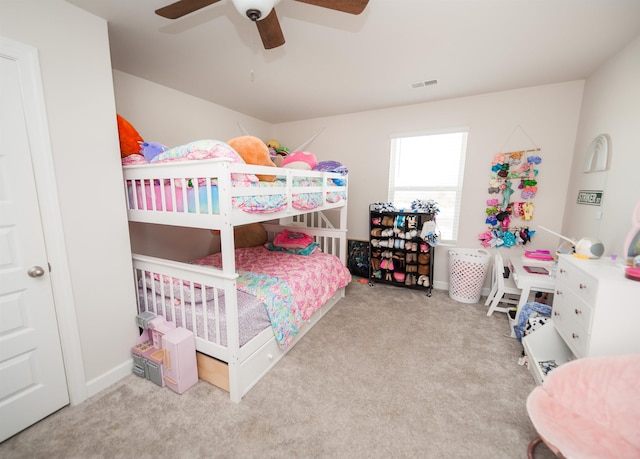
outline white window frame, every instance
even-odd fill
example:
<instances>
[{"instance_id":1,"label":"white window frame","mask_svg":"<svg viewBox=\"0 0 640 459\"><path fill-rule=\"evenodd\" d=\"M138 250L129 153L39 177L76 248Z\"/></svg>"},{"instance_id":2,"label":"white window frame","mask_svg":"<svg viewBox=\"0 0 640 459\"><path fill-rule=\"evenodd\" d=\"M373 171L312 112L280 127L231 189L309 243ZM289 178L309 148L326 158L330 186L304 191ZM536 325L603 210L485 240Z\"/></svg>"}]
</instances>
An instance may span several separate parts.
<instances>
[{"instance_id":1,"label":"white window frame","mask_svg":"<svg viewBox=\"0 0 640 459\"><path fill-rule=\"evenodd\" d=\"M434 197L428 197L437 201L436 194L440 192L454 192L455 196L452 212L452 236L447 238L444 233L441 242L453 242L457 241L459 230L460 208L463 186L463 179L469 129L468 127L457 127L453 128L397 134L391 135L388 201L394 203L394 198L397 191L405 192L410 191L415 191L417 195L433 193ZM428 184L417 186L405 186L396 183L396 171L399 166L400 142L403 138L436 136L455 133L463 134L460 145L459 160L457 175L457 184L445 186L432 186ZM434 158L429 160L435 167L444 160L451 157L438 152L426 152ZM442 203L438 203L441 212L446 211ZM452 209L447 209L450 213Z\"/></svg>"}]
</instances>

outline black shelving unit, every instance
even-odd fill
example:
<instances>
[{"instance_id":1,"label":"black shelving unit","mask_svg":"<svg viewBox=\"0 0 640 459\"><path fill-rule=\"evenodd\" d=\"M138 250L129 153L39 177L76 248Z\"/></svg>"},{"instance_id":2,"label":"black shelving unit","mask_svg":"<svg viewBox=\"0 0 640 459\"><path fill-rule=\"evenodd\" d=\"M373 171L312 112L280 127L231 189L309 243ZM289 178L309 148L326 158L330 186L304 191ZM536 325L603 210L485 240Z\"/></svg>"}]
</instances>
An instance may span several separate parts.
<instances>
[{"instance_id":1,"label":"black shelving unit","mask_svg":"<svg viewBox=\"0 0 640 459\"><path fill-rule=\"evenodd\" d=\"M369 240L369 285L376 283L384 283L407 288L424 290L428 297L432 295L434 252L433 247L423 240L420 235L425 222L435 220L435 215L428 213L406 212L389 212L370 209L369 216L370 233Z\"/></svg>"}]
</instances>

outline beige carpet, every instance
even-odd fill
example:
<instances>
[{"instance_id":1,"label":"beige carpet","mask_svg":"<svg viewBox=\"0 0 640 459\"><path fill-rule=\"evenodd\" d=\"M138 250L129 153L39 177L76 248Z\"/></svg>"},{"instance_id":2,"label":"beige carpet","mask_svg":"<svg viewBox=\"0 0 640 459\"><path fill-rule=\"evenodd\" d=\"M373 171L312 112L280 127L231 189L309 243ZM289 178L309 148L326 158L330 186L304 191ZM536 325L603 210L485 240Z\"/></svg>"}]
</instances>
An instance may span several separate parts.
<instances>
[{"instance_id":1,"label":"beige carpet","mask_svg":"<svg viewBox=\"0 0 640 459\"><path fill-rule=\"evenodd\" d=\"M372 286L354 282L347 288L347 295L238 405L229 401L227 393L202 381L181 396L132 375L77 407L67 407L1 444L0 458L174 457L267 458L295 457L342 458L525 458L528 441L536 435L525 410L525 399L535 385L527 369L516 364L522 349L518 341L508 336L507 317L499 312L488 318L483 303L470 305L451 301L446 291L434 291L431 298L418 291L383 285ZM542 444L537 457L553 457Z\"/></svg>"}]
</instances>

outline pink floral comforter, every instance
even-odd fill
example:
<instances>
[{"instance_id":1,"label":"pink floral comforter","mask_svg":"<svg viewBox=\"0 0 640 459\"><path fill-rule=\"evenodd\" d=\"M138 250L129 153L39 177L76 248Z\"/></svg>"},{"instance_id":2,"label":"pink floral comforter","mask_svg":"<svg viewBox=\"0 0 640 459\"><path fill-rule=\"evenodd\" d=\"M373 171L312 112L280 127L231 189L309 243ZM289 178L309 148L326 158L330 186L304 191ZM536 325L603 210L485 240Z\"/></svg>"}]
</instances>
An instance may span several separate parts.
<instances>
[{"instance_id":1,"label":"pink floral comforter","mask_svg":"<svg viewBox=\"0 0 640 459\"><path fill-rule=\"evenodd\" d=\"M318 250L307 256L269 250L262 246L236 249L236 271L249 271L256 274L276 277L282 282L286 283L295 302L296 314L300 321L305 321L329 299L333 296L336 290L347 285L351 280L351 274L338 258L332 255L326 254ZM196 264L221 268L221 253L217 253L192 262ZM295 324L297 330L303 323ZM283 301L283 307L289 307Z\"/></svg>"}]
</instances>

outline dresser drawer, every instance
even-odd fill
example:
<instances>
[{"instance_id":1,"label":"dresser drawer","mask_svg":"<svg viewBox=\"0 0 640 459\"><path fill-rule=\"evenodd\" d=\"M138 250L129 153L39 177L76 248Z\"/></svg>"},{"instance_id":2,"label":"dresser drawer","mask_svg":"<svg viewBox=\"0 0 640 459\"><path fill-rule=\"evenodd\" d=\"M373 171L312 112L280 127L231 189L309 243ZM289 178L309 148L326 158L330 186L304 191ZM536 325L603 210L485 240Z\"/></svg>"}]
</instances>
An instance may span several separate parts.
<instances>
[{"instance_id":1,"label":"dresser drawer","mask_svg":"<svg viewBox=\"0 0 640 459\"><path fill-rule=\"evenodd\" d=\"M528 368L537 384L541 384L546 377L547 369L550 365L559 366L569 361L574 359L572 352L558 333L554 325L554 321L551 320L522 339L522 343L525 353L528 358Z\"/></svg>"},{"instance_id":2,"label":"dresser drawer","mask_svg":"<svg viewBox=\"0 0 640 459\"><path fill-rule=\"evenodd\" d=\"M556 324L561 327L566 323L570 323L575 327L582 329L590 333L593 315L593 310L591 306L574 291L570 290L568 286L563 282L558 282L556 286L556 291L554 297L553 310L552 315Z\"/></svg>"},{"instance_id":3,"label":"dresser drawer","mask_svg":"<svg viewBox=\"0 0 640 459\"><path fill-rule=\"evenodd\" d=\"M580 297L578 292L572 291L564 281L558 281L556 287L552 312L552 316L558 333L562 336L566 343L577 357L584 357L587 353L593 315L593 309Z\"/></svg>"},{"instance_id":4,"label":"dresser drawer","mask_svg":"<svg viewBox=\"0 0 640 459\"><path fill-rule=\"evenodd\" d=\"M571 265L566 260L562 259L559 262L556 277L559 282L565 284L568 289L573 291L582 299L589 304L594 304L596 298L598 287L598 279L589 275L583 271Z\"/></svg>"},{"instance_id":5,"label":"dresser drawer","mask_svg":"<svg viewBox=\"0 0 640 459\"><path fill-rule=\"evenodd\" d=\"M565 326L557 328L557 331L576 357L579 358L586 357L588 352L589 336L585 330L575 326L576 325L570 323Z\"/></svg>"}]
</instances>

